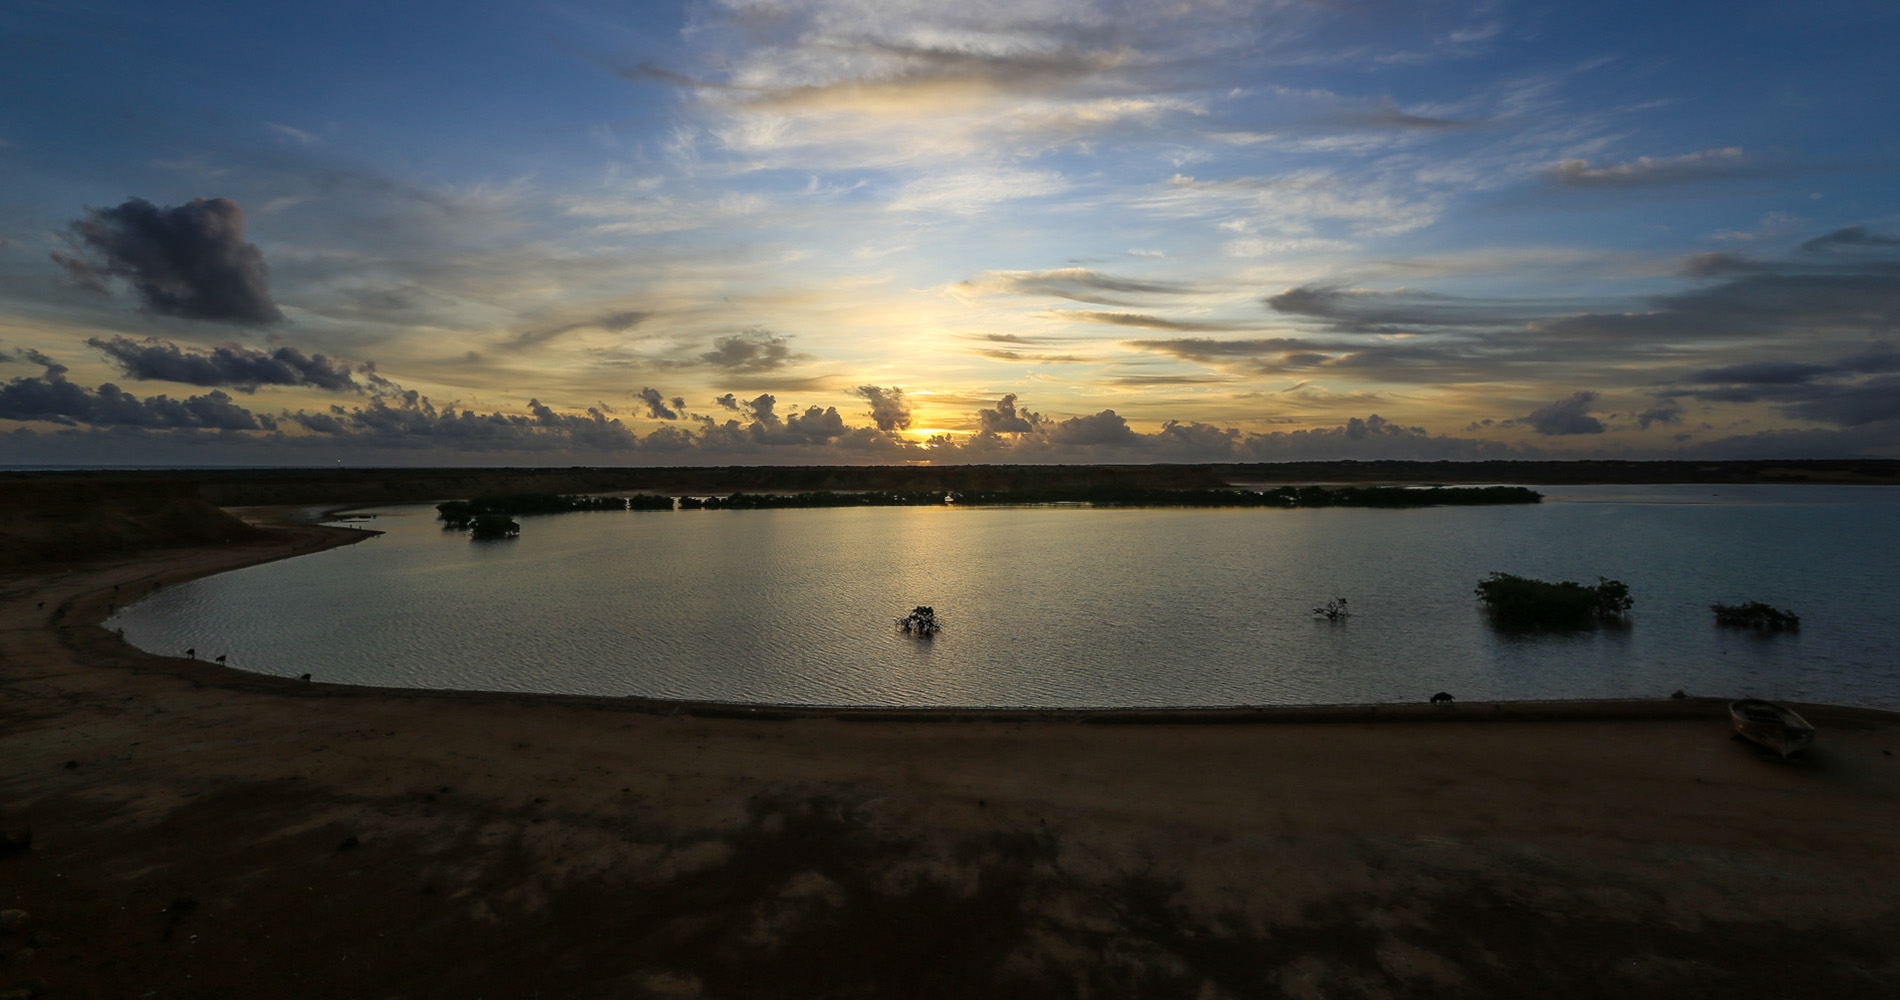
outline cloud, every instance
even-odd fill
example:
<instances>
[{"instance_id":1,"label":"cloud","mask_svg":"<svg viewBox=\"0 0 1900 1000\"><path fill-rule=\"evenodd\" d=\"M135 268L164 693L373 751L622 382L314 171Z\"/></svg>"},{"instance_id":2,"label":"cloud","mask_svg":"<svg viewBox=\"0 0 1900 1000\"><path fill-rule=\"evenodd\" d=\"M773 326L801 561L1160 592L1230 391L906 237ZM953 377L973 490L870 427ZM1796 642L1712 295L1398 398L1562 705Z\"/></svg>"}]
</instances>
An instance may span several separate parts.
<instances>
[{"instance_id":1,"label":"cloud","mask_svg":"<svg viewBox=\"0 0 1900 1000\"><path fill-rule=\"evenodd\" d=\"M1131 305L1138 303L1129 297L1155 296L1176 296L1193 293L1191 287L1176 283L1148 281L1114 277L1083 268L1065 268L1045 271L990 271L951 286L952 294L971 298L994 294L1048 296L1105 305Z\"/></svg>"},{"instance_id":2,"label":"cloud","mask_svg":"<svg viewBox=\"0 0 1900 1000\"><path fill-rule=\"evenodd\" d=\"M1871 232L1863 226L1852 226L1839 229L1803 243L1801 249L1812 252L1829 250L1838 247L1863 247L1886 248L1900 247L1900 240L1875 234Z\"/></svg>"},{"instance_id":3,"label":"cloud","mask_svg":"<svg viewBox=\"0 0 1900 1000\"><path fill-rule=\"evenodd\" d=\"M1581 390L1521 417L1503 423L1528 425L1539 434L1557 436L1604 433L1606 428L1602 421L1589 415L1588 411L1598 395L1595 391Z\"/></svg>"},{"instance_id":4,"label":"cloud","mask_svg":"<svg viewBox=\"0 0 1900 1000\"><path fill-rule=\"evenodd\" d=\"M1378 103L1372 110L1343 114L1339 120L1344 124L1360 127L1408 129L1435 131L1458 130L1473 128L1481 123L1413 113L1405 111L1388 99Z\"/></svg>"},{"instance_id":5,"label":"cloud","mask_svg":"<svg viewBox=\"0 0 1900 1000\"><path fill-rule=\"evenodd\" d=\"M1000 361L1029 364L1084 364L1093 363L1092 359L1074 355L1039 354L999 349L974 351L976 355Z\"/></svg>"},{"instance_id":6,"label":"cloud","mask_svg":"<svg viewBox=\"0 0 1900 1000\"><path fill-rule=\"evenodd\" d=\"M275 428L274 420L254 414L238 405L222 390L178 400L162 395L139 398L108 382L93 390L66 380L64 367L50 364L42 376L15 378L0 386L0 420L40 421L71 426L86 424L98 427L132 427L157 430L173 429L252 430Z\"/></svg>"},{"instance_id":7,"label":"cloud","mask_svg":"<svg viewBox=\"0 0 1900 1000\"><path fill-rule=\"evenodd\" d=\"M906 183L887 206L890 211L928 212L950 212L969 215L981 213L1004 201L1045 196L1060 193L1068 189L1068 184L1061 174L1053 171L1026 171L1018 169L990 167L960 171L922 178Z\"/></svg>"},{"instance_id":8,"label":"cloud","mask_svg":"<svg viewBox=\"0 0 1900 1000\"><path fill-rule=\"evenodd\" d=\"M1088 310L1069 310L1051 309L1048 314L1053 318L1071 321L1110 325L1190 332L1233 330L1236 324L1183 321L1172 320L1149 314L1109 312Z\"/></svg>"},{"instance_id":9,"label":"cloud","mask_svg":"<svg viewBox=\"0 0 1900 1000\"><path fill-rule=\"evenodd\" d=\"M175 344L150 337L142 342L121 336L108 339L92 338L86 342L116 361L126 375L139 380L159 380L203 386L221 386L252 394L261 386L305 386L340 392L362 392L347 363L332 360L321 354L307 356L289 345L268 351L235 346L220 347L208 352L186 352Z\"/></svg>"},{"instance_id":10,"label":"cloud","mask_svg":"<svg viewBox=\"0 0 1900 1000\"><path fill-rule=\"evenodd\" d=\"M190 319L262 325L280 322L284 317L269 295L269 272L258 246L244 241L242 208L228 198L198 198L184 205L162 208L137 197L112 208L92 209L69 226L73 254L55 252L51 255L79 284L103 290L106 278L119 278L129 283L145 306L156 313Z\"/></svg>"},{"instance_id":11,"label":"cloud","mask_svg":"<svg viewBox=\"0 0 1900 1000\"><path fill-rule=\"evenodd\" d=\"M680 414L677 410L666 405L667 401L659 391L650 387L645 387L636 396L645 403L648 409L648 416L656 419L669 420L676 420L680 418ZM683 400L675 400L675 405L683 408Z\"/></svg>"},{"instance_id":12,"label":"cloud","mask_svg":"<svg viewBox=\"0 0 1900 1000\"><path fill-rule=\"evenodd\" d=\"M347 409L333 405L328 412L284 413L284 420L321 436L315 440L332 443L345 442L372 447L476 453L569 451L622 452L638 449L639 437L621 423L593 407L582 414L563 414L531 398L527 414L483 413L450 405L438 408L427 398L412 390L389 397L374 397L366 405ZM310 443L310 438L279 438L283 443Z\"/></svg>"},{"instance_id":13,"label":"cloud","mask_svg":"<svg viewBox=\"0 0 1900 1000\"><path fill-rule=\"evenodd\" d=\"M1702 151L1671 157L1642 157L1625 163L1596 166L1583 159L1565 160L1545 172L1546 179L1555 186L1573 188L1627 188L1664 185L1704 180L1717 180L1759 176L1769 171L1746 160L1742 148L1729 147Z\"/></svg>"},{"instance_id":14,"label":"cloud","mask_svg":"<svg viewBox=\"0 0 1900 1000\"><path fill-rule=\"evenodd\" d=\"M910 404L903 390L897 387L884 388L873 385L860 385L852 391L867 400L871 405L870 414L876 427L881 431L888 432L910 428L912 422Z\"/></svg>"},{"instance_id":15,"label":"cloud","mask_svg":"<svg viewBox=\"0 0 1900 1000\"><path fill-rule=\"evenodd\" d=\"M700 355L699 361L731 373L753 373L778 371L803 358L791 350L789 340L762 328L751 328L740 333L717 339L712 350Z\"/></svg>"},{"instance_id":16,"label":"cloud","mask_svg":"<svg viewBox=\"0 0 1900 1000\"><path fill-rule=\"evenodd\" d=\"M1015 94L1040 97L1127 66L1134 54L1129 50L1089 51L1066 47L1053 50L994 53L954 47L836 36L823 39L834 69L815 80L805 73L808 83L787 72L773 73L777 79L755 83L724 82L702 79L644 62L621 72L631 81L666 83L725 97L744 108L784 113L809 111L879 115L906 115L928 108L957 110L979 99Z\"/></svg>"},{"instance_id":17,"label":"cloud","mask_svg":"<svg viewBox=\"0 0 1900 1000\"><path fill-rule=\"evenodd\" d=\"M733 393L727 393L715 398L714 403L722 408L729 410L736 411L740 410L740 405Z\"/></svg>"},{"instance_id":18,"label":"cloud","mask_svg":"<svg viewBox=\"0 0 1900 1000\"><path fill-rule=\"evenodd\" d=\"M995 407L980 409L977 414L982 432L994 434L1019 434L1036 432L1045 422L1040 415L1025 409L1019 411L1016 405L1018 396L1012 393L1002 397Z\"/></svg>"},{"instance_id":19,"label":"cloud","mask_svg":"<svg viewBox=\"0 0 1900 1000\"><path fill-rule=\"evenodd\" d=\"M622 333L640 324L651 316L651 312L635 310L611 310L585 319L537 327L524 330L502 345L505 349L520 350L540 345L569 333L590 329L597 329L612 333Z\"/></svg>"},{"instance_id":20,"label":"cloud","mask_svg":"<svg viewBox=\"0 0 1900 1000\"><path fill-rule=\"evenodd\" d=\"M1707 402L1736 403L1768 402L1790 417L1845 427L1856 427L1900 418L1900 376L1900 353L1884 345L1828 362L1771 361L1745 363L1697 371L1681 381L1689 387L1666 390L1662 395L1672 398L1687 397Z\"/></svg>"},{"instance_id":21,"label":"cloud","mask_svg":"<svg viewBox=\"0 0 1900 1000\"><path fill-rule=\"evenodd\" d=\"M769 446L822 445L845 434L848 429L841 415L834 407L809 406L803 413L793 412L781 420L776 414L776 398L769 394L764 394L747 404L755 417L754 422L745 428L745 436L752 443Z\"/></svg>"},{"instance_id":22,"label":"cloud","mask_svg":"<svg viewBox=\"0 0 1900 1000\"><path fill-rule=\"evenodd\" d=\"M1096 414L1062 420L1047 429L1047 439L1051 444L1090 447L1099 446L1134 445L1140 443L1140 437L1128 425L1125 419L1111 410L1103 410Z\"/></svg>"},{"instance_id":23,"label":"cloud","mask_svg":"<svg viewBox=\"0 0 1900 1000\"><path fill-rule=\"evenodd\" d=\"M1645 431L1655 424L1678 424L1682 422L1683 410L1679 403L1673 400L1668 400L1655 407L1637 415L1639 426Z\"/></svg>"},{"instance_id":24,"label":"cloud","mask_svg":"<svg viewBox=\"0 0 1900 1000\"><path fill-rule=\"evenodd\" d=\"M1509 300L1489 300L1458 297L1405 288L1384 292L1309 285L1292 288L1266 298L1263 303L1274 312L1325 320L1327 328L1341 333L1376 334L1410 332L1419 328L1494 328L1520 326L1551 314L1553 305Z\"/></svg>"}]
</instances>

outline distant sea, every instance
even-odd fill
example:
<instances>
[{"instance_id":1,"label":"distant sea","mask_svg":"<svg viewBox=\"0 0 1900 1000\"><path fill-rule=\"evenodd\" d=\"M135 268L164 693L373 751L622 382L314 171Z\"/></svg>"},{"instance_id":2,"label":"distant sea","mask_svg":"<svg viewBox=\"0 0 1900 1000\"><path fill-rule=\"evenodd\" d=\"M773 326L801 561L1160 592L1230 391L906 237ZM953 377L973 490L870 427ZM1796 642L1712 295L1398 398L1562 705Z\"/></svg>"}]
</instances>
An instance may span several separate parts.
<instances>
[{"instance_id":1,"label":"distant sea","mask_svg":"<svg viewBox=\"0 0 1900 1000\"><path fill-rule=\"evenodd\" d=\"M197 651L254 672L366 685L587 694L770 704L889 706L1151 707L1419 702L1441 689L1466 700L1662 697L1676 691L1900 708L1900 488L1754 485L1543 487L1545 504L1479 508L1242 510L1094 509L1071 506L576 513L524 518L519 539L481 542L441 529L430 506L381 507L365 525L386 533L367 542L173 586L124 610L108 624L151 652ZM1471 591L1490 571L1593 583L1601 576L1627 582L1636 601L1628 626L1570 634L1504 634L1488 624ZM1801 615L1801 631L1765 637L1716 627L1709 603L1761 600ZM946 627L934 640L905 636L892 623L916 605L932 605ZM1310 613L1331 598L1346 598L1353 617L1335 625Z\"/></svg>"}]
</instances>

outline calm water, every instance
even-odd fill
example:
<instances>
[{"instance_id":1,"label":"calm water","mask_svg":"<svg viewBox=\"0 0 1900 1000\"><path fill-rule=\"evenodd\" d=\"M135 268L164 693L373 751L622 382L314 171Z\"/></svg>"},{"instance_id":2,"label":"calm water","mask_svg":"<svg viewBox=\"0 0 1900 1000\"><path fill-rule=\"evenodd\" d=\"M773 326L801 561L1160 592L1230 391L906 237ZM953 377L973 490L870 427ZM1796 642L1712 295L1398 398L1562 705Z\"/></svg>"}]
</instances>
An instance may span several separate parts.
<instances>
[{"instance_id":1,"label":"calm water","mask_svg":"<svg viewBox=\"0 0 1900 1000\"><path fill-rule=\"evenodd\" d=\"M125 610L114 620L139 647L172 654L192 646L254 672L374 685L624 695L741 702L897 706L1192 706L1420 701L1441 688L1467 700L1735 694L1900 708L1900 491L1875 487L1549 487L1544 505L1406 510L1100 510L1064 507L580 513L523 518L520 539L478 543L440 529L429 507L383 508L371 525L387 533L364 543L179 585ZM1471 595L1475 582L1493 569L1547 579L1623 579L1637 598L1630 627L1575 635L1503 636L1487 626ZM1804 621L1800 634L1765 638L1715 629L1707 604L1754 599L1796 611ZM946 630L930 642L901 635L891 622L917 604L934 605ZM1348 598L1356 615L1341 626L1312 618L1308 609L1336 595Z\"/></svg>"}]
</instances>

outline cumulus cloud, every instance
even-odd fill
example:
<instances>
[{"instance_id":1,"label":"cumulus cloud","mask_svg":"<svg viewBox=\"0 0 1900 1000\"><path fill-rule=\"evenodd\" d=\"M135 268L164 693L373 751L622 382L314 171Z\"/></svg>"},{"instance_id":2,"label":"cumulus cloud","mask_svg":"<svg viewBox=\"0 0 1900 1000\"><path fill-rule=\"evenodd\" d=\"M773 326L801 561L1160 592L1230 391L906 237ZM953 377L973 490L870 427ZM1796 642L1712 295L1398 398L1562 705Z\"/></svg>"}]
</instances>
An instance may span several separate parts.
<instances>
[{"instance_id":1,"label":"cumulus cloud","mask_svg":"<svg viewBox=\"0 0 1900 1000\"><path fill-rule=\"evenodd\" d=\"M108 339L92 338L86 342L115 361L129 378L166 381L195 385L228 387L244 393L253 393L261 386L305 386L340 392L362 392L347 363L330 359L322 354L306 355L294 347L284 346L269 351L232 345L205 352L183 350L175 344L152 337L140 342L121 336Z\"/></svg>"},{"instance_id":2,"label":"cumulus cloud","mask_svg":"<svg viewBox=\"0 0 1900 1000\"><path fill-rule=\"evenodd\" d=\"M894 386L887 388L871 385L860 385L852 391L867 400L871 404L870 414L876 427L881 431L889 432L910 428L912 421L911 409L908 399L902 389Z\"/></svg>"},{"instance_id":3,"label":"cumulus cloud","mask_svg":"<svg viewBox=\"0 0 1900 1000\"><path fill-rule=\"evenodd\" d=\"M740 404L733 393L727 393L715 398L714 403L721 408L734 411L740 410Z\"/></svg>"},{"instance_id":4,"label":"cumulus cloud","mask_svg":"<svg viewBox=\"0 0 1900 1000\"><path fill-rule=\"evenodd\" d=\"M1129 427L1125 419L1111 410L1104 410L1092 415L1072 418L1055 423L1047 429L1047 438L1050 444L1087 447L1098 446L1134 445L1140 443L1140 436Z\"/></svg>"},{"instance_id":5,"label":"cumulus cloud","mask_svg":"<svg viewBox=\"0 0 1900 1000\"><path fill-rule=\"evenodd\" d=\"M139 398L108 382L93 390L66 380L64 366L48 365L43 375L15 378L0 386L0 419L28 422L47 422L69 426L84 424L100 427L132 427L155 430L178 429L247 430L274 429L273 418L256 415L236 404L225 392L217 391L180 400L164 395Z\"/></svg>"},{"instance_id":6,"label":"cumulus cloud","mask_svg":"<svg viewBox=\"0 0 1900 1000\"><path fill-rule=\"evenodd\" d=\"M258 246L244 240L242 207L229 198L199 198L180 206L160 207L137 197L113 208L91 209L68 227L73 253L54 252L52 256L79 284L102 290L110 277L126 281L146 307L156 313L190 319L264 325L281 321L283 316L269 294L269 272Z\"/></svg>"},{"instance_id":7,"label":"cumulus cloud","mask_svg":"<svg viewBox=\"0 0 1900 1000\"><path fill-rule=\"evenodd\" d=\"M667 401L661 392L651 387L644 387L636 396L647 405L649 417L665 420L677 420L680 416L678 410L667 405ZM683 399L674 399L674 406L683 408Z\"/></svg>"},{"instance_id":8,"label":"cumulus cloud","mask_svg":"<svg viewBox=\"0 0 1900 1000\"><path fill-rule=\"evenodd\" d=\"M1590 415L1589 410L1599 394L1593 391L1580 390L1520 418L1504 422L1527 425L1539 434L1557 436L1604 433L1606 428L1602 421Z\"/></svg>"},{"instance_id":9,"label":"cumulus cloud","mask_svg":"<svg viewBox=\"0 0 1900 1000\"><path fill-rule=\"evenodd\" d=\"M980 409L977 413L981 430L993 434L1022 434L1036 432L1044 422L1040 415L1025 409L1019 411L1017 405L1018 395L1012 393L1002 397L995 407Z\"/></svg>"}]
</instances>

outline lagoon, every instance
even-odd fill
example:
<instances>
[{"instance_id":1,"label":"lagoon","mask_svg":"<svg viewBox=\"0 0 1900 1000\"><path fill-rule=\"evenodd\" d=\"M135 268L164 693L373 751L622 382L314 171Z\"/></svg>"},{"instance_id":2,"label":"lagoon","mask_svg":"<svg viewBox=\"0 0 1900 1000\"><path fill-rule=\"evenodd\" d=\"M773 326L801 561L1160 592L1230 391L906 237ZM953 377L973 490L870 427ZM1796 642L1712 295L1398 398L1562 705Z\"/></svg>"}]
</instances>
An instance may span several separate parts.
<instances>
[{"instance_id":1,"label":"lagoon","mask_svg":"<svg viewBox=\"0 0 1900 1000\"><path fill-rule=\"evenodd\" d=\"M253 672L366 685L559 693L769 704L886 706L1167 707L1417 702L1442 689L1464 701L1661 697L1675 691L1900 708L1900 489L1826 486L1541 487L1545 504L1483 508L1238 510L1096 509L1075 506L575 513L523 518L520 538L480 543L442 529L428 506L381 508L367 524L385 533L366 542L177 585L132 606L107 623L143 649L175 655L189 646ZM1628 627L1565 635L1500 633L1488 624L1470 592L1491 570L1549 579L1622 579L1637 599ZM1801 632L1767 637L1716 628L1708 604L1758 599L1801 614ZM916 604L934 605L945 631L929 641L903 635L892 622ZM1313 617L1311 607L1345 596L1355 614L1341 625Z\"/></svg>"}]
</instances>

